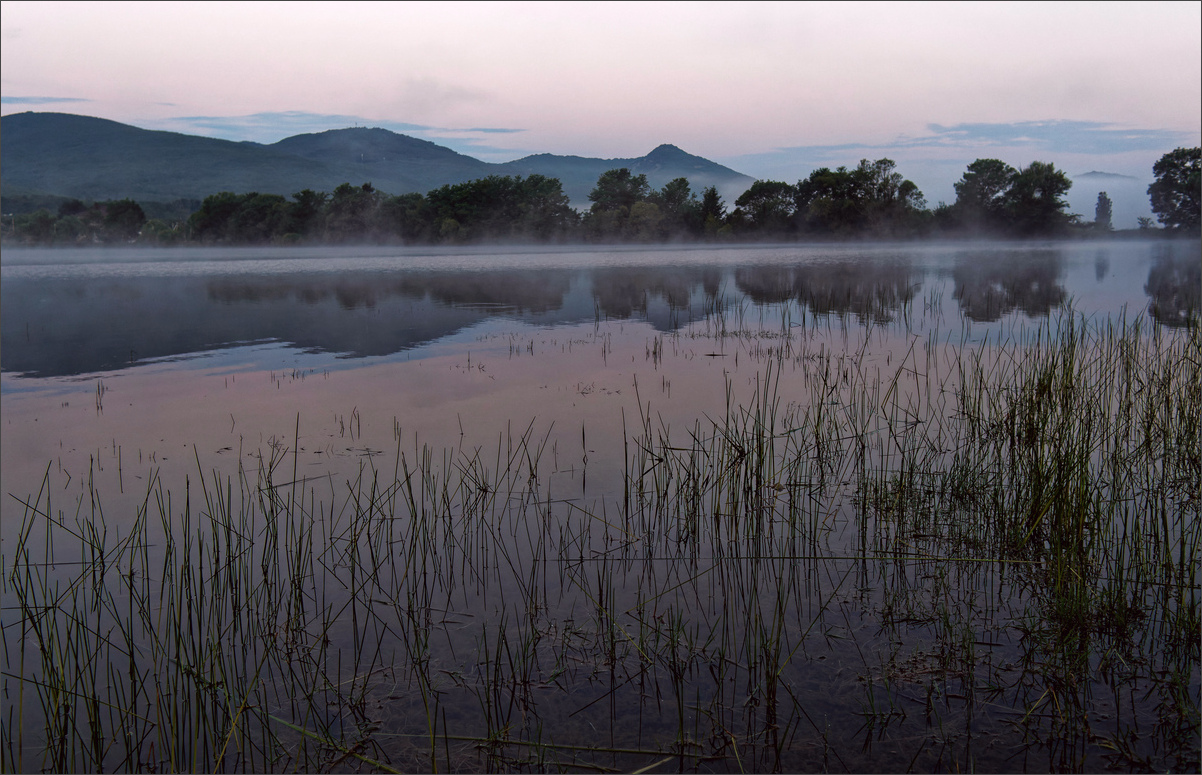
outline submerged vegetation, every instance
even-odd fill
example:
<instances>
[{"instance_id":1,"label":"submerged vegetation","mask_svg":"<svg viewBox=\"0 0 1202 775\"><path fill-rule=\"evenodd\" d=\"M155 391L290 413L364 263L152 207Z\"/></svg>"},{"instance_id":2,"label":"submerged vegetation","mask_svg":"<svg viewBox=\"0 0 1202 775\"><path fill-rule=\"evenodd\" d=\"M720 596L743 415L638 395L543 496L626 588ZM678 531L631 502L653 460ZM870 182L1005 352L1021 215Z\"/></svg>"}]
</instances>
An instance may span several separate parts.
<instances>
[{"instance_id":1,"label":"submerged vegetation","mask_svg":"<svg viewBox=\"0 0 1202 775\"><path fill-rule=\"evenodd\" d=\"M271 244L369 242L389 244L453 244L494 241L533 243L831 239L863 238L894 239L938 236L1041 237L1108 234L1112 231L1110 201L1102 195L1092 223L1068 212L1064 197L1072 184L1067 174L1040 160L1018 170L997 159L979 159L971 163L956 186L957 201L930 209L916 185L902 176L891 159L864 160L854 168L820 168L795 184L768 180L756 181L728 208L715 186L696 193L682 176L653 191L645 175L623 168L603 172L589 196L590 208L582 213L572 208L559 180L541 175L493 176L418 193L391 196L366 183L359 186L343 183L327 193L305 189L287 198L277 193L218 193L204 199L188 218L146 217L138 203L63 201L56 216L46 209L14 216L3 224L5 241L21 244ZM1154 166L1155 182L1148 188L1152 209L1169 232L1197 235L1202 187L1199 176L1199 149L1181 148L1163 156Z\"/></svg>"},{"instance_id":2,"label":"submerged vegetation","mask_svg":"<svg viewBox=\"0 0 1202 775\"><path fill-rule=\"evenodd\" d=\"M240 453L236 468L216 468L193 450L192 475L173 483L152 472L133 521L107 514L98 458L80 497L64 505L48 471L40 491L22 497L24 520L2 559L5 611L0 746L4 770L756 771L1197 769L1199 762L1199 552L1202 548L1202 328L1150 326L1143 318L1091 321L1068 313L984 345L912 335L902 357L885 362L865 356L876 317L864 307L864 342L833 350L813 338L819 317L761 325L716 297L705 320L647 343L647 358L659 361L684 338L723 342L757 366L746 384L727 376L725 411L672 424L637 385L620 421L617 489L567 498L553 485L567 435L535 424L502 433L491 446L439 448L407 440L395 425L393 452L370 454L352 478L310 477L298 465L301 432ZM574 470L587 475L591 449L582 425Z\"/></svg>"}]
</instances>

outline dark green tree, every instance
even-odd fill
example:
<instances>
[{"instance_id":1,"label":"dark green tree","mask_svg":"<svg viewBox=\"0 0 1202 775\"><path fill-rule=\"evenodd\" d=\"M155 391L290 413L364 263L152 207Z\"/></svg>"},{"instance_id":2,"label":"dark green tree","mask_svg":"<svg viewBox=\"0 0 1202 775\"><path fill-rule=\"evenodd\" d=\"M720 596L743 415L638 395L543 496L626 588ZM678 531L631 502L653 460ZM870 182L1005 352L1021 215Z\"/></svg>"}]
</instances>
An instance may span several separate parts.
<instances>
[{"instance_id":1,"label":"dark green tree","mask_svg":"<svg viewBox=\"0 0 1202 775\"><path fill-rule=\"evenodd\" d=\"M1202 216L1202 147L1189 148L1178 148L1162 156L1152 168L1156 179L1148 188L1152 209L1158 219L1166 228L1186 233L1199 233Z\"/></svg>"},{"instance_id":2,"label":"dark green tree","mask_svg":"<svg viewBox=\"0 0 1202 775\"><path fill-rule=\"evenodd\" d=\"M77 216L87 211L88 207L85 203L78 199L68 199L60 204L58 208L58 217L73 216Z\"/></svg>"},{"instance_id":3,"label":"dark green tree","mask_svg":"<svg viewBox=\"0 0 1202 775\"><path fill-rule=\"evenodd\" d=\"M533 174L528 177L494 176L442 187L430 192L426 197L424 217L429 221L439 238L449 241L478 240L543 240L562 237L575 223L577 217L558 179Z\"/></svg>"},{"instance_id":4,"label":"dark green tree","mask_svg":"<svg viewBox=\"0 0 1202 775\"><path fill-rule=\"evenodd\" d=\"M88 235L88 228L81 218L74 214L62 215L53 224L53 240L58 243L76 243L84 241Z\"/></svg>"},{"instance_id":5,"label":"dark green tree","mask_svg":"<svg viewBox=\"0 0 1202 775\"><path fill-rule=\"evenodd\" d=\"M369 182L357 187L345 182L336 187L330 198L327 208L326 233L327 238L334 241L358 241L367 240L380 236L377 232L377 216L380 204L383 197Z\"/></svg>"},{"instance_id":6,"label":"dark green tree","mask_svg":"<svg viewBox=\"0 0 1202 775\"><path fill-rule=\"evenodd\" d=\"M915 183L906 179L897 171L895 162L886 157L872 162L863 159L852 174L856 185L861 217L859 230L879 236L897 236L915 231L918 226L918 213L925 209L925 199Z\"/></svg>"},{"instance_id":7,"label":"dark green tree","mask_svg":"<svg viewBox=\"0 0 1202 775\"><path fill-rule=\"evenodd\" d=\"M853 233L861 228L863 220L864 195L855 174L843 166L833 170L824 167L814 170L806 180L799 181L795 188L795 211L803 232L820 235Z\"/></svg>"},{"instance_id":8,"label":"dark green tree","mask_svg":"<svg viewBox=\"0 0 1202 775\"><path fill-rule=\"evenodd\" d=\"M516 235L523 239L550 240L567 238L579 221L579 215L572 207L559 179L535 174L523 179L519 176L516 180L518 195L518 219Z\"/></svg>"},{"instance_id":9,"label":"dark green tree","mask_svg":"<svg viewBox=\"0 0 1202 775\"><path fill-rule=\"evenodd\" d=\"M637 202L645 200L651 191L645 174L633 175L627 167L604 172L599 178L597 184L587 197L593 203L591 207L592 212L614 211L625 211L628 215L630 207Z\"/></svg>"},{"instance_id":10,"label":"dark green tree","mask_svg":"<svg viewBox=\"0 0 1202 775\"><path fill-rule=\"evenodd\" d=\"M760 237L769 238L780 238L793 231L796 208L796 189L790 184L778 181L764 180L757 180L736 199L736 213L732 214L743 232L751 232Z\"/></svg>"},{"instance_id":11,"label":"dark green tree","mask_svg":"<svg viewBox=\"0 0 1202 775\"><path fill-rule=\"evenodd\" d=\"M999 233L1008 229L1007 197L1018 173L1013 167L997 159L978 159L969 165L961 180L954 185L957 196L952 217L959 228L989 234Z\"/></svg>"},{"instance_id":12,"label":"dark green tree","mask_svg":"<svg viewBox=\"0 0 1202 775\"><path fill-rule=\"evenodd\" d=\"M320 233L328 196L325 192L316 192L310 189L305 189L292 195L293 202L288 209L288 223L286 228L287 232L305 236L316 233Z\"/></svg>"},{"instance_id":13,"label":"dark green tree","mask_svg":"<svg viewBox=\"0 0 1202 775\"><path fill-rule=\"evenodd\" d=\"M1108 232L1113 231L1112 218L1112 203L1106 192L1100 192L1098 196L1095 212L1094 228L1099 231Z\"/></svg>"},{"instance_id":14,"label":"dark green tree","mask_svg":"<svg viewBox=\"0 0 1202 775\"><path fill-rule=\"evenodd\" d=\"M1065 211L1067 204L1063 197L1072 186L1069 177L1050 163L1036 161L1019 171L1016 175L1007 196L1007 209L1016 233L1025 236L1049 236L1064 232L1073 220Z\"/></svg>"},{"instance_id":15,"label":"dark green tree","mask_svg":"<svg viewBox=\"0 0 1202 775\"><path fill-rule=\"evenodd\" d=\"M725 203L719 193L715 186L709 186L703 191L700 203L700 213L704 219L708 219L712 217L720 221L726 216L726 208Z\"/></svg>"},{"instance_id":16,"label":"dark green tree","mask_svg":"<svg viewBox=\"0 0 1202 775\"><path fill-rule=\"evenodd\" d=\"M671 180L660 191L649 194L648 201L657 207L662 217L659 228L661 238L676 238L687 234L697 236L703 231L704 219L701 215L701 206L687 179L682 177Z\"/></svg>"},{"instance_id":17,"label":"dark green tree","mask_svg":"<svg viewBox=\"0 0 1202 775\"><path fill-rule=\"evenodd\" d=\"M222 242L232 240L232 220L243 202L244 196L227 191L211 195L204 199L199 209L190 217L189 222L194 239L203 242Z\"/></svg>"},{"instance_id":18,"label":"dark green tree","mask_svg":"<svg viewBox=\"0 0 1202 775\"><path fill-rule=\"evenodd\" d=\"M116 241L129 241L136 238L147 219L143 210L138 203L130 199L123 199L101 203L104 213L104 228L106 239Z\"/></svg>"},{"instance_id":19,"label":"dark green tree","mask_svg":"<svg viewBox=\"0 0 1202 775\"><path fill-rule=\"evenodd\" d=\"M15 237L22 242L30 244L50 244L54 237L55 216L44 208L31 213L27 213L13 216Z\"/></svg>"},{"instance_id":20,"label":"dark green tree","mask_svg":"<svg viewBox=\"0 0 1202 775\"><path fill-rule=\"evenodd\" d=\"M276 194L262 194L253 192L243 196L240 205L232 217L230 237L232 241L239 243L259 244L273 241L289 231L289 206L284 197Z\"/></svg>"},{"instance_id":21,"label":"dark green tree","mask_svg":"<svg viewBox=\"0 0 1202 775\"><path fill-rule=\"evenodd\" d=\"M383 204L383 216L389 222L391 231L406 243L431 241L432 227L430 209L425 196L419 193L409 193L390 198Z\"/></svg>"},{"instance_id":22,"label":"dark green tree","mask_svg":"<svg viewBox=\"0 0 1202 775\"><path fill-rule=\"evenodd\" d=\"M597 184L588 196L592 204L584 222L586 233L590 238L603 240L632 238L630 218L634 204L646 201L651 193L645 174L634 175L627 167L604 172L599 178ZM646 227L648 213L644 211L639 216L640 228Z\"/></svg>"}]
</instances>

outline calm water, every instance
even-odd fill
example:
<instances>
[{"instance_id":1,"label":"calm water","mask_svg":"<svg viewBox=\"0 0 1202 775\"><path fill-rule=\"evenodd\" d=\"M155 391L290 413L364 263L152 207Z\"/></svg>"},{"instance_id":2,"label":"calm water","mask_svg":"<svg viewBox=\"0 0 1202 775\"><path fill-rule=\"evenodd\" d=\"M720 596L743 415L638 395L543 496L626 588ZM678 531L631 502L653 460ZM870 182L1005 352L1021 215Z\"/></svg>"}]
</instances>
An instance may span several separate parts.
<instances>
[{"instance_id":1,"label":"calm water","mask_svg":"<svg viewBox=\"0 0 1202 775\"><path fill-rule=\"evenodd\" d=\"M539 498L570 505L558 537L584 554L612 551L605 515L616 513L629 477L630 439L644 425L675 435L760 394L766 363L778 362L779 397L788 404L813 403L810 365L853 356L858 374L891 376L910 358L915 372L939 374L941 354L1012 341L1072 310L1088 320L1146 317L1148 333L1182 331L1202 292L1200 246L1183 241L1006 245L792 246L544 251L249 250L5 251L0 266L0 455L4 494L0 551L10 557L26 505L45 483L58 509L77 514L101 492L106 523L119 533L131 523L153 479L181 489L201 472L252 469L268 450L286 450L299 480L322 483L334 503L367 471L393 471L429 449L500 460L524 433L543 449ZM597 635L582 624L593 601L580 582L545 597L536 627L577 657L577 684L558 691L544 664L540 694L504 721L515 737L544 729L560 743L666 751L687 726L701 738L728 723L744 729L757 760L747 768L883 770L978 768L1003 771L1060 767L1078 753L1021 735L990 700L951 702L955 681L931 684L927 657L938 642L928 627L900 646L874 616L886 578L836 564L811 567L802 588L789 586L797 656L785 676L794 711L765 721L753 686L755 654L734 656L729 675L713 652L699 646L686 676L633 674L627 666L595 663L579 678L588 648L563 645ZM480 674L488 625L508 609L495 600L528 594L520 572L441 600L445 617L432 628L450 652L430 672L441 680L454 733L471 736L493 726L495 709L465 689ZM675 589L705 576L660 552L604 583L641 612L641 589ZM400 657L391 662L391 688L373 687L383 729L420 732L418 695L400 676L413 667ZM804 551L849 555L861 542L846 503L831 501ZM704 636L705 624L722 619L715 598L751 593L710 577L685 610L678 632ZM711 739L706 756L681 766L726 770L739 763ZM1019 634L996 647L999 676L1020 660ZM512 564L529 565L546 550L514 537ZM941 697L949 732L931 733L932 690ZM483 767L477 753L447 750L452 766ZM1095 700L1107 719L1123 716L1116 698ZM409 765L403 746L393 752L393 766L422 767L419 753ZM1168 752L1141 752L1158 768L1175 764ZM864 709L885 694L899 714ZM610 762L635 769L654 763L635 757ZM1081 755L1092 766L1107 762L1098 750ZM1189 682L1197 719L1197 663ZM702 707L734 708L716 721ZM775 743L745 731L758 723ZM511 760L488 760L489 766L520 767ZM926 347L922 367L916 359L915 342ZM823 635L807 635L821 619Z\"/></svg>"},{"instance_id":2,"label":"calm water","mask_svg":"<svg viewBox=\"0 0 1202 775\"><path fill-rule=\"evenodd\" d=\"M725 401L725 374L746 381L763 365L739 352L742 340L700 339L717 308L726 327L807 330L809 347L839 352L870 336L870 356L888 360L915 335L959 343L997 342L1069 306L1088 317L1143 315L1168 326L1181 325L1186 309L1199 306L1199 258L1196 244L1139 242L992 246L771 247L655 250L407 252L373 249L101 250L5 250L0 288L0 392L3 402L3 465L6 492L34 491L49 461L69 472L83 469L107 447L144 460L177 459L183 450L217 452L294 436L299 414L302 436L326 454L311 464L320 471L333 453L355 461L363 449L392 449L394 421L415 434L408 443L459 444L461 431L476 430L479 444L510 424L617 427L621 408L631 409L635 384L664 411L684 421L714 413ZM666 336L675 358L652 358L649 343ZM353 412L359 445L337 445ZM4 515L20 506L7 498Z\"/></svg>"}]
</instances>

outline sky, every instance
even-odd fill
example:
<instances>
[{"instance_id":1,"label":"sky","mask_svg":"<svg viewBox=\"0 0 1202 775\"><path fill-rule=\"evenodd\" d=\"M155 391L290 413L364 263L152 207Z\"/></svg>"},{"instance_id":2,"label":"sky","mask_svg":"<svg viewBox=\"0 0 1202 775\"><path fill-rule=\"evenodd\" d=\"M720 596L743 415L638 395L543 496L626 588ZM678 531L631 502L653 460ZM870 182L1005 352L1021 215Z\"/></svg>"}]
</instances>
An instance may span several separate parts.
<instances>
[{"instance_id":1,"label":"sky","mask_svg":"<svg viewBox=\"0 0 1202 775\"><path fill-rule=\"evenodd\" d=\"M816 168L887 157L923 190L930 205L955 199L953 184L975 158L998 158L1018 168L1036 160L1050 162L1076 179L1069 203L1091 220L1097 191L1109 186L1117 220L1148 212L1145 193L1154 161L1172 148L1202 146L1202 2L942 3L575 3L5 2L0 4L0 107L4 115L31 110L87 114L147 128L270 143L295 134L353 126L379 126L442 144L485 161L506 161L537 153L633 159L666 142L758 178L797 182ZM1103 171L1123 178L1076 177Z\"/></svg>"}]
</instances>

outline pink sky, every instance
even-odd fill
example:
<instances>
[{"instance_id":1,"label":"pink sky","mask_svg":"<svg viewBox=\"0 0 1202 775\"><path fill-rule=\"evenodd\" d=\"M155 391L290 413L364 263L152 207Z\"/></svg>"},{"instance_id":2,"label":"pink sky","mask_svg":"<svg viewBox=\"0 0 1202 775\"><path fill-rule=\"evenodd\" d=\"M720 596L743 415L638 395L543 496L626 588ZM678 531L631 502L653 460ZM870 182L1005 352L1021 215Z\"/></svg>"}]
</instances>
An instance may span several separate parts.
<instances>
[{"instance_id":1,"label":"pink sky","mask_svg":"<svg viewBox=\"0 0 1202 775\"><path fill-rule=\"evenodd\" d=\"M1175 146L1199 144L1202 133L1202 4L1198 3L511 3L6 3L2 4L1 90L3 113L49 110L105 117L138 126L269 142L297 133L353 125L379 125L429 139L492 162L543 152L610 158L640 156L665 141L759 177L795 180L814 168L890 156L934 198L942 197L968 161L986 155L1020 166L1036 159L1052 161L1072 174L1096 169L1149 178L1152 161Z\"/></svg>"}]
</instances>

